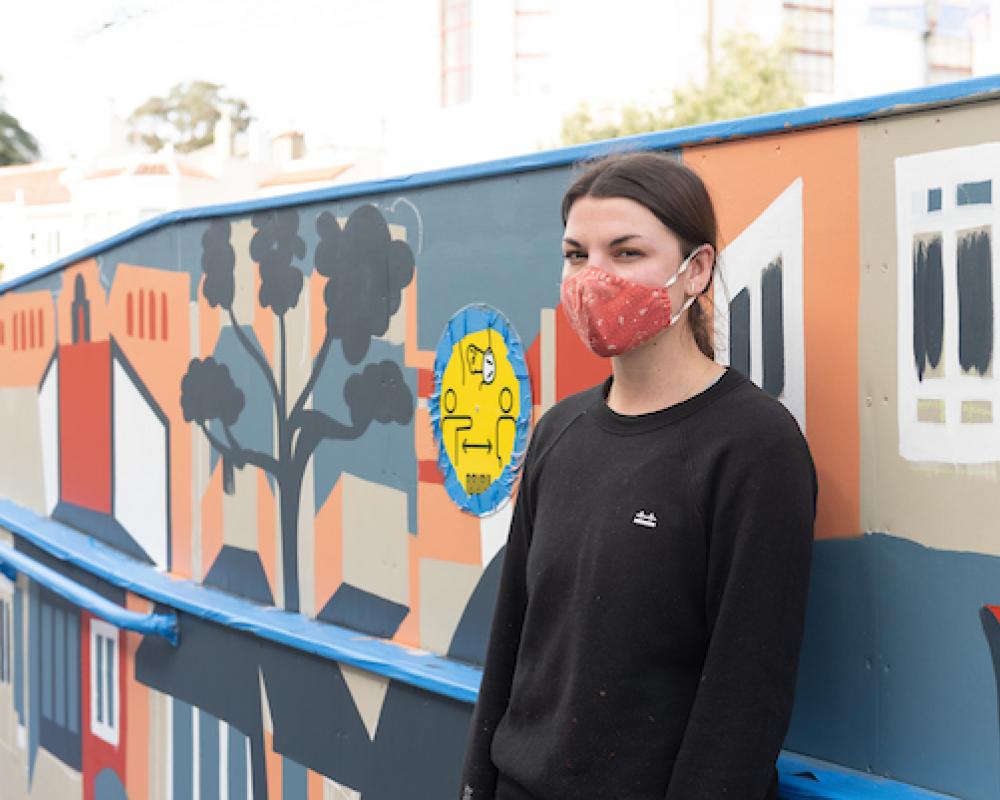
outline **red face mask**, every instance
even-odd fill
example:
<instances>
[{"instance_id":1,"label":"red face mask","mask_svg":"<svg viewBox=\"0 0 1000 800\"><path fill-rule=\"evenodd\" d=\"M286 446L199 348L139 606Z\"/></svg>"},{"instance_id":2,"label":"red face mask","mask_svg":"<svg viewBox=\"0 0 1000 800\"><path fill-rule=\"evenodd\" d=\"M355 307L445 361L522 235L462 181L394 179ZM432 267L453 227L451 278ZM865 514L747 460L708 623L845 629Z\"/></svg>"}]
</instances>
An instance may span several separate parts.
<instances>
[{"instance_id":1,"label":"red face mask","mask_svg":"<svg viewBox=\"0 0 1000 800\"><path fill-rule=\"evenodd\" d=\"M676 314L672 314L672 305L668 290L680 278L694 256L702 248L696 248L685 259L671 278L660 287L650 287L594 267L589 267L565 278L561 286L561 301L571 325L584 343L598 356L611 357L620 355L639 346L676 322L684 311L696 300L695 296L690 297Z\"/></svg>"}]
</instances>

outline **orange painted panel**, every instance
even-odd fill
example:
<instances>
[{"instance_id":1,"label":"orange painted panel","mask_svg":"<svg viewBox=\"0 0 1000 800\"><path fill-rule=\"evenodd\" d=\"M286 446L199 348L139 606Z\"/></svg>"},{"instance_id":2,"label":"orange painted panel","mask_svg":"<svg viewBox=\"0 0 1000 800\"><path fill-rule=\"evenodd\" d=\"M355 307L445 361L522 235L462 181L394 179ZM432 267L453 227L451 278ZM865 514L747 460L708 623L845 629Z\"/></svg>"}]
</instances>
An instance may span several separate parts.
<instances>
[{"instance_id":1,"label":"orange painted panel","mask_svg":"<svg viewBox=\"0 0 1000 800\"><path fill-rule=\"evenodd\" d=\"M265 730L264 734L265 742L265 763L268 798L282 798L282 757L273 748L273 733Z\"/></svg>"},{"instance_id":2,"label":"orange painted panel","mask_svg":"<svg viewBox=\"0 0 1000 800\"><path fill-rule=\"evenodd\" d=\"M803 178L806 432L821 481L816 529L817 538L858 535L860 528L860 438L858 401L859 213L858 126L842 125L837 127L685 149L682 159L704 178L715 201L720 224L720 248L733 241L795 178Z\"/></svg>"},{"instance_id":3,"label":"orange painted panel","mask_svg":"<svg viewBox=\"0 0 1000 800\"><path fill-rule=\"evenodd\" d=\"M436 460L438 453L438 448L435 442L431 420L430 409L417 406L415 410L414 428L415 442L415 453L417 461L430 460Z\"/></svg>"},{"instance_id":4,"label":"orange painted panel","mask_svg":"<svg viewBox=\"0 0 1000 800\"><path fill-rule=\"evenodd\" d=\"M265 473L256 469L257 479L257 546L258 554L272 590L272 595L277 597L276 546L276 506L275 499Z\"/></svg>"},{"instance_id":5,"label":"orange painted panel","mask_svg":"<svg viewBox=\"0 0 1000 800\"><path fill-rule=\"evenodd\" d=\"M560 306L556 314L556 399L560 400L568 396L591 387L605 380L610 373L610 361L596 356L587 349L571 326ZM541 395L533 395L539 399Z\"/></svg>"},{"instance_id":6,"label":"orange painted panel","mask_svg":"<svg viewBox=\"0 0 1000 800\"><path fill-rule=\"evenodd\" d=\"M124 730L127 737L125 776L128 797L144 797L149 791L149 758L150 754L149 733L149 689L135 678L135 658L137 650L143 640L142 634L123 631L124 645L124 671L128 713L129 717L128 728ZM126 607L131 611L146 614L153 611L153 604L145 599L129 593L126 597Z\"/></svg>"},{"instance_id":7,"label":"orange painted panel","mask_svg":"<svg viewBox=\"0 0 1000 800\"><path fill-rule=\"evenodd\" d=\"M343 483L339 479L326 501L315 517L314 529L315 541L315 594L317 611L322 609L343 581Z\"/></svg>"}]
</instances>

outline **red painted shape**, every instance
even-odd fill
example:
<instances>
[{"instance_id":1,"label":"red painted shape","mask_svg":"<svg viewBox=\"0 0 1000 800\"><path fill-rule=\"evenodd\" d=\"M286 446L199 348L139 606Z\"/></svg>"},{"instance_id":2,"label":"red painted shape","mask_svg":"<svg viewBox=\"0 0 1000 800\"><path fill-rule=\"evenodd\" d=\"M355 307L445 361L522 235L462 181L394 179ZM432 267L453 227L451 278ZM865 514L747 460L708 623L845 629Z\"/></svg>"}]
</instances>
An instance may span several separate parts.
<instances>
[{"instance_id":1,"label":"red painted shape","mask_svg":"<svg viewBox=\"0 0 1000 800\"><path fill-rule=\"evenodd\" d=\"M167 296L165 292L161 292L161 339L165 341L168 337L168 316L167 312L168 308Z\"/></svg>"},{"instance_id":2,"label":"red painted shape","mask_svg":"<svg viewBox=\"0 0 1000 800\"><path fill-rule=\"evenodd\" d=\"M38 339L39 347L44 347L44 315L42 309L37 309L37 317Z\"/></svg>"},{"instance_id":3,"label":"red painted shape","mask_svg":"<svg viewBox=\"0 0 1000 800\"><path fill-rule=\"evenodd\" d=\"M589 351L573 329L560 306L556 314L556 399L560 400L567 396L591 387L605 380L610 373L610 360L600 358Z\"/></svg>"},{"instance_id":4,"label":"red painted shape","mask_svg":"<svg viewBox=\"0 0 1000 800\"><path fill-rule=\"evenodd\" d=\"M126 331L129 336L134 336L134 300L132 292L128 292L126 300Z\"/></svg>"},{"instance_id":5,"label":"red painted shape","mask_svg":"<svg viewBox=\"0 0 1000 800\"><path fill-rule=\"evenodd\" d=\"M156 339L157 318L156 297L154 292L150 290L149 297L149 339L154 340Z\"/></svg>"},{"instance_id":6,"label":"red painted shape","mask_svg":"<svg viewBox=\"0 0 1000 800\"><path fill-rule=\"evenodd\" d=\"M996 618L999 623L1000 621L1000 606L988 605L984 607Z\"/></svg>"},{"instance_id":7,"label":"red painted shape","mask_svg":"<svg viewBox=\"0 0 1000 800\"><path fill-rule=\"evenodd\" d=\"M110 515L112 509L111 462L111 362L110 343L106 341L80 343L59 347L59 411L61 500Z\"/></svg>"},{"instance_id":8,"label":"red painted shape","mask_svg":"<svg viewBox=\"0 0 1000 800\"><path fill-rule=\"evenodd\" d=\"M418 463L418 479L420 482L442 484L444 483L444 477L439 468L436 460L420 460Z\"/></svg>"},{"instance_id":9,"label":"red painted shape","mask_svg":"<svg viewBox=\"0 0 1000 800\"><path fill-rule=\"evenodd\" d=\"M144 290L140 289L138 303L138 334L139 338L145 338L145 294Z\"/></svg>"},{"instance_id":10,"label":"red painted shape","mask_svg":"<svg viewBox=\"0 0 1000 800\"><path fill-rule=\"evenodd\" d=\"M5 345L5 326L4 322L0 319L0 346Z\"/></svg>"},{"instance_id":11,"label":"red painted shape","mask_svg":"<svg viewBox=\"0 0 1000 800\"><path fill-rule=\"evenodd\" d=\"M90 654L90 622L93 616L86 612L81 612L81 667L81 752L83 787L83 800L95 800L95 783L97 775L106 768L112 769L118 776L122 786L126 786L126 734L127 714L125 674L126 662L124 651L126 640L125 632L120 630L116 647L118 695L118 745L114 746L92 732L91 727L91 710L90 705L93 694Z\"/></svg>"},{"instance_id":12,"label":"red painted shape","mask_svg":"<svg viewBox=\"0 0 1000 800\"><path fill-rule=\"evenodd\" d=\"M428 398L433 394L434 388L434 381L433 370L429 369L419 369L417 377L418 381L418 396L422 398Z\"/></svg>"}]
</instances>

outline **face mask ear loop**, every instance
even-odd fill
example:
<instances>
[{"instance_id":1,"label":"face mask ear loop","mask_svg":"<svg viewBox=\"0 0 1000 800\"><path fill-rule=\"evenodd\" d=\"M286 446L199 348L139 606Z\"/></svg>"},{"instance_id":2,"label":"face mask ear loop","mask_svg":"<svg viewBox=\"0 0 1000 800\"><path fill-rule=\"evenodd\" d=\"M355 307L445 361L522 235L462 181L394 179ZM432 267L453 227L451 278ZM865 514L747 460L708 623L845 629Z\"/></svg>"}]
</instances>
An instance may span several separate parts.
<instances>
[{"instance_id":1,"label":"face mask ear loop","mask_svg":"<svg viewBox=\"0 0 1000 800\"><path fill-rule=\"evenodd\" d=\"M673 276L664 284L664 288L669 288L678 280L687 268L691 260L701 251L702 247L700 246L696 248L687 256ZM668 326L673 326L680 317L693 303L698 297L693 295L687 299L679 311L671 316Z\"/></svg>"},{"instance_id":2,"label":"face mask ear loop","mask_svg":"<svg viewBox=\"0 0 1000 800\"><path fill-rule=\"evenodd\" d=\"M698 252L703 248L699 247L696 248L685 258L672 277L667 280L663 287L664 288L669 288L677 282L686 270L691 261Z\"/></svg>"}]
</instances>

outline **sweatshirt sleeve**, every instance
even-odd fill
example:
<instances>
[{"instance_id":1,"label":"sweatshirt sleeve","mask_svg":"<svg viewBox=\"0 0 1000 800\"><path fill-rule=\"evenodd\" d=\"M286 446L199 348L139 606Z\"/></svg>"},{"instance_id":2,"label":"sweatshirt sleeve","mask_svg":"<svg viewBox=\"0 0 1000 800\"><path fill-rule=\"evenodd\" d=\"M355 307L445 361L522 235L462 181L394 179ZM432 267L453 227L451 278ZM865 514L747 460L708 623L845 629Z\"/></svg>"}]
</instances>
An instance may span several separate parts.
<instances>
[{"instance_id":1,"label":"sweatshirt sleeve","mask_svg":"<svg viewBox=\"0 0 1000 800\"><path fill-rule=\"evenodd\" d=\"M527 602L526 564L532 526L527 463L519 488L505 552L480 689L471 724L463 771L461 800L494 800L498 772L490 757L490 748L496 728L507 708Z\"/></svg>"},{"instance_id":2,"label":"sweatshirt sleeve","mask_svg":"<svg viewBox=\"0 0 1000 800\"><path fill-rule=\"evenodd\" d=\"M706 611L709 639L700 682L667 790L666 800L717 800L721 798L760 800L771 797L776 776L775 765L790 719L807 598L816 498L816 476L807 446L797 430L758 454L743 454L744 461L723 471L705 514L709 530Z\"/></svg>"}]
</instances>

